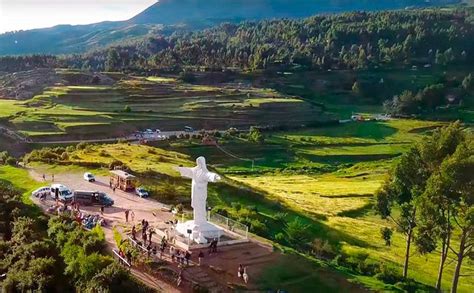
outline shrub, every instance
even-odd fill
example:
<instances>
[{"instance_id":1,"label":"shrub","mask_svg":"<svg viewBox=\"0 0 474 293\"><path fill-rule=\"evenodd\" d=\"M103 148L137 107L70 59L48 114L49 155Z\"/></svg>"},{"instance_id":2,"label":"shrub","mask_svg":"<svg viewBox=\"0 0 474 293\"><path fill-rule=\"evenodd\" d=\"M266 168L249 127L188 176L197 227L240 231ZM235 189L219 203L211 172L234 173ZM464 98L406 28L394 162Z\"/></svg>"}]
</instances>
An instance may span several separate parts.
<instances>
[{"instance_id":1,"label":"shrub","mask_svg":"<svg viewBox=\"0 0 474 293\"><path fill-rule=\"evenodd\" d=\"M124 163L118 160L116 160L112 161L109 165L109 169L111 170L113 170L117 167L123 167L124 165Z\"/></svg>"},{"instance_id":2,"label":"shrub","mask_svg":"<svg viewBox=\"0 0 474 293\"><path fill-rule=\"evenodd\" d=\"M232 208L237 211L237 212L241 210L242 206L241 204L237 202L232 202L234 203L231 203Z\"/></svg>"},{"instance_id":3,"label":"shrub","mask_svg":"<svg viewBox=\"0 0 474 293\"><path fill-rule=\"evenodd\" d=\"M6 164L13 166L15 166L17 164L17 160L16 159L12 157L8 157L6 160Z\"/></svg>"},{"instance_id":4,"label":"shrub","mask_svg":"<svg viewBox=\"0 0 474 293\"><path fill-rule=\"evenodd\" d=\"M130 106L129 105L125 105L123 111L123 112L128 113L132 112L132 110Z\"/></svg>"},{"instance_id":5,"label":"shrub","mask_svg":"<svg viewBox=\"0 0 474 293\"><path fill-rule=\"evenodd\" d=\"M73 146L67 146L65 150L66 152L70 153L74 152L76 148Z\"/></svg>"},{"instance_id":6,"label":"shrub","mask_svg":"<svg viewBox=\"0 0 474 293\"><path fill-rule=\"evenodd\" d=\"M252 219L249 223L249 228L251 232L261 235L267 235L269 231L267 226L263 223L260 221L256 219Z\"/></svg>"},{"instance_id":7,"label":"shrub","mask_svg":"<svg viewBox=\"0 0 474 293\"><path fill-rule=\"evenodd\" d=\"M284 234L280 232L276 234L275 237L275 241L279 243L284 244L286 243L286 238Z\"/></svg>"},{"instance_id":8,"label":"shrub","mask_svg":"<svg viewBox=\"0 0 474 293\"><path fill-rule=\"evenodd\" d=\"M320 239L321 238L317 238L315 239L314 239L311 246L313 254L318 257L320 258L324 257L325 258L333 258L335 255L335 250L330 243L326 240Z\"/></svg>"},{"instance_id":9,"label":"shrub","mask_svg":"<svg viewBox=\"0 0 474 293\"><path fill-rule=\"evenodd\" d=\"M286 220L288 216L288 214L284 212L277 212L274 216L275 221L279 223L280 224L286 225Z\"/></svg>"},{"instance_id":10,"label":"shrub","mask_svg":"<svg viewBox=\"0 0 474 293\"><path fill-rule=\"evenodd\" d=\"M5 164L7 160L10 156L9 156L8 152L4 151L2 152L0 152L0 162L1 164Z\"/></svg>"},{"instance_id":11,"label":"shrub","mask_svg":"<svg viewBox=\"0 0 474 293\"><path fill-rule=\"evenodd\" d=\"M61 155L61 160L65 161L69 159L69 156L67 152L63 152Z\"/></svg>"},{"instance_id":12,"label":"shrub","mask_svg":"<svg viewBox=\"0 0 474 293\"><path fill-rule=\"evenodd\" d=\"M390 228L384 227L385 228L381 228L381 233L382 237L385 241L385 245L388 246L392 245L391 244L392 230Z\"/></svg>"},{"instance_id":13,"label":"shrub","mask_svg":"<svg viewBox=\"0 0 474 293\"><path fill-rule=\"evenodd\" d=\"M293 221L289 222L287 226L284 230L288 238L288 242L296 247L300 247L301 248L307 245L311 238L310 226L308 224L304 224L300 219L301 218L295 218Z\"/></svg>"},{"instance_id":14,"label":"shrub","mask_svg":"<svg viewBox=\"0 0 474 293\"><path fill-rule=\"evenodd\" d=\"M81 142L77 144L76 147L77 150L84 150L87 146L88 144L85 142Z\"/></svg>"},{"instance_id":15,"label":"shrub","mask_svg":"<svg viewBox=\"0 0 474 293\"><path fill-rule=\"evenodd\" d=\"M386 264L386 263L382 263L380 267L380 273L376 274L375 277L379 280L380 280L388 284L394 284L402 280L402 277L400 273L392 266Z\"/></svg>"},{"instance_id":16,"label":"shrub","mask_svg":"<svg viewBox=\"0 0 474 293\"><path fill-rule=\"evenodd\" d=\"M225 207L217 206L213 208L213 212L214 212L225 217L228 217L229 215L229 214L226 208Z\"/></svg>"}]
</instances>

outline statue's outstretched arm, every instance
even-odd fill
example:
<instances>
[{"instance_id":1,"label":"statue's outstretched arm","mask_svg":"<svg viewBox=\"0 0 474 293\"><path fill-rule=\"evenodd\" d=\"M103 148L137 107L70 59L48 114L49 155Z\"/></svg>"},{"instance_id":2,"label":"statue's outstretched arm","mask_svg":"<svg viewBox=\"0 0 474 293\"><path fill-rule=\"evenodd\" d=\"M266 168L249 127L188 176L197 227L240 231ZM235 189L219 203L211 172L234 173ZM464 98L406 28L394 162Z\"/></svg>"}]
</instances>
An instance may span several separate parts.
<instances>
[{"instance_id":1,"label":"statue's outstretched arm","mask_svg":"<svg viewBox=\"0 0 474 293\"><path fill-rule=\"evenodd\" d=\"M175 167L174 169L179 172L182 177L186 177L192 179L193 177L193 175L192 168L182 167Z\"/></svg>"},{"instance_id":2,"label":"statue's outstretched arm","mask_svg":"<svg viewBox=\"0 0 474 293\"><path fill-rule=\"evenodd\" d=\"M217 174L212 172L208 172L207 175L208 181L211 182L216 182L221 180L223 178Z\"/></svg>"}]
</instances>

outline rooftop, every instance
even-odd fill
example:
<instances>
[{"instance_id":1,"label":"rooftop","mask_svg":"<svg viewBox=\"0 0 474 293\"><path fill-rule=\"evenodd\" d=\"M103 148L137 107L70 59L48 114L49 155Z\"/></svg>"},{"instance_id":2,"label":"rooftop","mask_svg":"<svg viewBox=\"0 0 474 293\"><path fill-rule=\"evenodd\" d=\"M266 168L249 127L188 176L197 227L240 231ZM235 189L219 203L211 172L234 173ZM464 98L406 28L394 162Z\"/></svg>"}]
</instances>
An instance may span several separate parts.
<instances>
[{"instance_id":1,"label":"rooftop","mask_svg":"<svg viewBox=\"0 0 474 293\"><path fill-rule=\"evenodd\" d=\"M126 172L122 170L111 170L110 173L126 179L130 179L135 178L135 176Z\"/></svg>"}]
</instances>

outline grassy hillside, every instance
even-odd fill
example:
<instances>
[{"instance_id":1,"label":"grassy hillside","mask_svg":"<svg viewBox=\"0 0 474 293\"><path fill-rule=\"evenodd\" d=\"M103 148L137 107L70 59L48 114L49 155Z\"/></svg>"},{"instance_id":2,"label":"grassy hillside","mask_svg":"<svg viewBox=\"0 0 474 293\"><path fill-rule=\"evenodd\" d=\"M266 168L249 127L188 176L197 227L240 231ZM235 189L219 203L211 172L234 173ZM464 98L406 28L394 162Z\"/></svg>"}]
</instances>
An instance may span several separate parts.
<instances>
[{"instance_id":1,"label":"grassy hillside","mask_svg":"<svg viewBox=\"0 0 474 293\"><path fill-rule=\"evenodd\" d=\"M395 232L391 248L386 246L380 235L380 228L393 226L390 222L382 220L373 211L373 194L378 189L399 155L430 132L433 128L443 124L439 122L408 120L394 120L386 122L349 123L341 126L311 129L301 131L270 133L262 146L239 139L222 142L222 148L238 157L255 159L253 170L251 162L238 160L211 146L199 146L195 144L175 146L182 152L195 156L205 154L209 162L214 163L216 168L230 178L264 194L269 203L253 197L237 195L223 201L229 204L236 200L246 205L257 206L259 212L271 216L280 211L277 201L288 214L287 219L288 223L295 216L305 216L304 220L311 224L313 235L341 244L341 250L350 255L366 255L374 262L392 264L401 272L405 241L401 234ZM437 254L421 255L413 249L409 277L428 285L433 285L436 277L439 259ZM378 283L372 283L375 279L359 276L355 278L373 288L390 291L394 288L385 288ZM444 288L449 288L454 267L451 263L446 269L443 281ZM471 292L474 288L468 277L463 277L459 292ZM473 269L473 262L467 261L464 268L466 272ZM272 226L272 238L280 230Z\"/></svg>"}]
</instances>

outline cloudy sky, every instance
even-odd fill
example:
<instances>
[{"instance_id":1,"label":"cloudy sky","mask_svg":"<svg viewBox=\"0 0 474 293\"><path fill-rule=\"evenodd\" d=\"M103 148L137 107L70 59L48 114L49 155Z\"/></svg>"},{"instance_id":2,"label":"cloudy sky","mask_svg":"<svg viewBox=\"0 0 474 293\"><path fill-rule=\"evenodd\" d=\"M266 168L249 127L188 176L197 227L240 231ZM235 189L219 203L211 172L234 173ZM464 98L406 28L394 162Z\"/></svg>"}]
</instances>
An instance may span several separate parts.
<instances>
[{"instance_id":1,"label":"cloudy sky","mask_svg":"<svg viewBox=\"0 0 474 293\"><path fill-rule=\"evenodd\" d=\"M135 15L157 1L158 0L0 0L0 33L14 30L38 28L50 27L59 24L85 24L108 20L125 20Z\"/></svg>"}]
</instances>

